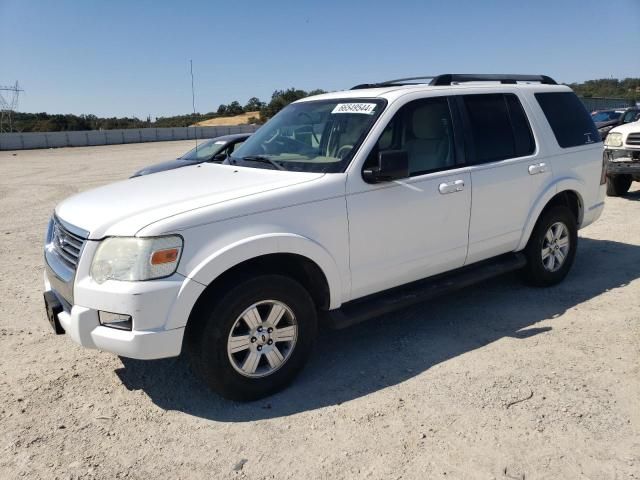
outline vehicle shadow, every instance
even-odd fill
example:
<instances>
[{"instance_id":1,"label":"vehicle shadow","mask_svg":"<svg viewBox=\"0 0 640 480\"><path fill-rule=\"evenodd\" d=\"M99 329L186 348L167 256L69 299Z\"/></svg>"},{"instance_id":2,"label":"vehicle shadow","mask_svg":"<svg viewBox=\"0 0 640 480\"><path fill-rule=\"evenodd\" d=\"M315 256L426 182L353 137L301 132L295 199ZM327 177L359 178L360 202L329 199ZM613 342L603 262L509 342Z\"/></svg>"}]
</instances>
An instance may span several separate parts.
<instances>
[{"instance_id":1,"label":"vehicle shadow","mask_svg":"<svg viewBox=\"0 0 640 480\"><path fill-rule=\"evenodd\" d=\"M400 383L454 357L482 347L504 337L524 339L550 331L552 326L536 327L537 322L554 319L569 309L612 289L622 287L640 276L640 246L605 240L581 238L577 257L572 272L562 284L549 289L538 289L524 286L515 274L507 275L421 305L339 331L325 331L321 333L315 353L302 373L289 388L264 400L242 404L226 400L212 393L192 376L186 361L181 358L152 361L141 361L122 358L123 368L115 371L128 390L142 389L156 405L164 409L181 411L196 416L218 421L239 422L284 416L345 402Z\"/></svg>"},{"instance_id":2,"label":"vehicle shadow","mask_svg":"<svg viewBox=\"0 0 640 480\"><path fill-rule=\"evenodd\" d=\"M621 197L622 199L629 200L640 201L640 189L633 191L629 191L628 193Z\"/></svg>"}]
</instances>

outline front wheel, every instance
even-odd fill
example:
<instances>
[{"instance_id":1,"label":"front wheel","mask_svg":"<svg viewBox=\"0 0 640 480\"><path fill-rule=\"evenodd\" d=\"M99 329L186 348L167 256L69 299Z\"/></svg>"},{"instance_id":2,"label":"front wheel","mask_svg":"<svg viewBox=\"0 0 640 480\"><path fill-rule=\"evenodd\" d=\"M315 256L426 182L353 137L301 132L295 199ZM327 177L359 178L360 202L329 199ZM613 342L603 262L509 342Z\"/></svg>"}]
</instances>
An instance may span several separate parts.
<instances>
[{"instance_id":1,"label":"front wheel","mask_svg":"<svg viewBox=\"0 0 640 480\"><path fill-rule=\"evenodd\" d=\"M620 196L626 194L630 188L632 181L631 175L626 175L613 175L607 177L607 183L606 192L608 196Z\"/></svg>"},{"instance_id":2,"label":"front wheel","mask_svg":"<svg viewBox=\"0 0 640 480\"><path fill-rule=\"evenodd\" d=\"M255 400L277 392L289 384L304 365L313 345L317 330L317 318L315 306L308 292L296 280L280 275L263 275L240 282L220 297L204 303L195 319L199 326L189 345L189 351L195 371L199 374L212 390L227 398L244 401Z\"/></svg>"},{"instance_id":3,"label":"front wheel","mask_svg":"<svg viewBox=\"0 0 640 480\"><path fill-rule=\"evenodd\" d=\"M527 258L527 264L523 271L526 282L536 286L545 287L555 285L564 279L568 273L574 261L578 241L576 220L570 209L564 206L555 206L543 212L535 226L524 252Z\"/></svg>"}]
</instances>

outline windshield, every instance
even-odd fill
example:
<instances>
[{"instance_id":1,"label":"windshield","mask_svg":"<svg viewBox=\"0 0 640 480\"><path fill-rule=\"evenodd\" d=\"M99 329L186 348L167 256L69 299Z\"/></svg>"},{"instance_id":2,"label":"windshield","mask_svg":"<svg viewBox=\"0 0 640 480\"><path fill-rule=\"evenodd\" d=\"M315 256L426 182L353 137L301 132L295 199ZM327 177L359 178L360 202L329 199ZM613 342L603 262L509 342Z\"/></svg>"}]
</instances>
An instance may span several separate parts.
<instances>
[{"instance_id":1,"label":"windshield","mask_svg":"<svg viewBox=\"0 0 640 480\"><path fill-rule=\"evenodd\" d=\"M614 111L603 111L599 112L592 113L592 120L595 122L605 122L617 120L621 117L622 112Z\"/></svg>"},{"instance_id":2,"label":"windshield","mask_svg":"<svg viewBox=\"0 0 640 480\"><path fill-rule=\"evenodd\" d=\"M280 169L293 171L330 172L343 171L346 167L369 130L384 108L386 101L379 99L343 99L312 101L290 104L275 116L246 141L243 146L233 153L227 163L260 168Z\"/></svg>"},{"instance_id":3,"label":"windshield","mask_svg":"<svg viewBox=\"0 0 640 480\"><path fill-rule=\"evenodd\" d=\"M223 140L218 140L212 139L200 144L179 158L181 160L207 160L220 152L226 146L228 142Z\"/></svg>"}]
</instances>

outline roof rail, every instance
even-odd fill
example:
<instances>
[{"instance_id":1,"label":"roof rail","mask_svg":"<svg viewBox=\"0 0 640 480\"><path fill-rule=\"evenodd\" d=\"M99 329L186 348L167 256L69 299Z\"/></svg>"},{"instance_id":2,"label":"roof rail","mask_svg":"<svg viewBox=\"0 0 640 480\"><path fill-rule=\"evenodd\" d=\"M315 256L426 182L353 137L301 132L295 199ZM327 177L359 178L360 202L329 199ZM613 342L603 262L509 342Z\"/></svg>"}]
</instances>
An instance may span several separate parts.
<instances>
[{"instance_id":1,"label":"roof rail","mask_svg":"<svg viewBox=\"0 0 640 480\"><path fill-rule=\"evenodd\" d=\"M486 81L497 81L503 84L514 84L518 82L538 82L542 84L557 85L556 81L550 77L545 75L533 75L511 74L443 74L433 78L429 85L435 86L450 85L463 82Z\"/></svg>"},{"instance_id":2,"label":"roof rail","mask_svg":"<svg viewBox=\"0 0 640 480\"><path fill-rule=\"evenodd\" d=\"M350 89L352 90L368 88L372 88L408 85L413 84L428 83L426 82L412 82L416 80L433 79L438 77L432 75L427 75L423 76L420 76L403 78L399 79L389 80L377 83L370 83L360 84L353 87Z\"/></svg>"},{"instance_id":3,"label":"roof rail","mask_svg":"<svg viewBox=\"0 0 640 480\"><path fill-rule=\"evenodd\" d=\"M518 82L538 82L542 84L557 85L556 81L550 77L545 75L500 74L444 74L435 76L430 75L411 77L385 81L377 83L367 83L354 86L351 90L370 88L387 87L399 86L425 83L427 82L416 82L416 80L430 79L429 85L436 86L452 85L458 83L480 81L497 81L503 84L515 84Z\"/></svg>"}]
</instances>

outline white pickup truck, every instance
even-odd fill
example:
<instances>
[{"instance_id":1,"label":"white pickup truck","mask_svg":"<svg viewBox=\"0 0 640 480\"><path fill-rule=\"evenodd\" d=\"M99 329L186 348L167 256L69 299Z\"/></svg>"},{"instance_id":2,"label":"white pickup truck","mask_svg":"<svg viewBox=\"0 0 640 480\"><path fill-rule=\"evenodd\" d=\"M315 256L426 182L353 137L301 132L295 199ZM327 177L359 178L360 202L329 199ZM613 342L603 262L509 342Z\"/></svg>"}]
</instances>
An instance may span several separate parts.
<instances>
[{"instance_id":1,"label":"white pickup truck","mask_svg":"<svg viewBox=\"0 0 640 480\"><path fill-rule=\"evenodd\" d=\"M519 270L532 285L549 286L563 280L571 267L577 249L577 230L597 220L604 208L605 178L602 143L592 119L572 91L545 76L452 74L389 81L307 98L287 106L220 165L207 163L127 180L75 195L56 206L45 239L45 304L52 327L82 345L144 360L188 354L194 369L212 389L229 398L246 400L264 397L284 387L302 367L313 346L319 324L342 327L511 270Z\"/></svg>"}]
</instances>

